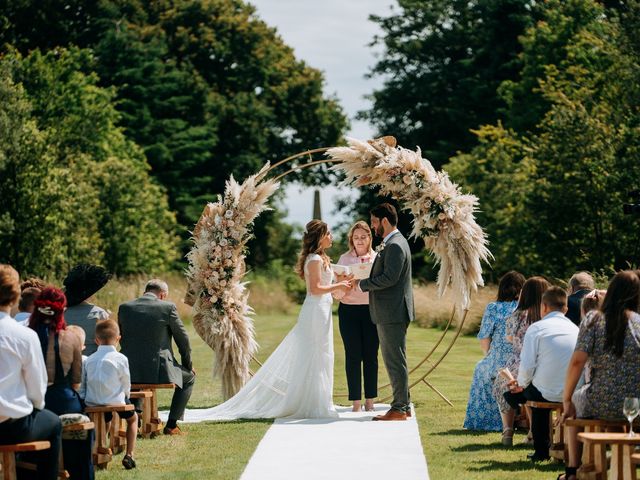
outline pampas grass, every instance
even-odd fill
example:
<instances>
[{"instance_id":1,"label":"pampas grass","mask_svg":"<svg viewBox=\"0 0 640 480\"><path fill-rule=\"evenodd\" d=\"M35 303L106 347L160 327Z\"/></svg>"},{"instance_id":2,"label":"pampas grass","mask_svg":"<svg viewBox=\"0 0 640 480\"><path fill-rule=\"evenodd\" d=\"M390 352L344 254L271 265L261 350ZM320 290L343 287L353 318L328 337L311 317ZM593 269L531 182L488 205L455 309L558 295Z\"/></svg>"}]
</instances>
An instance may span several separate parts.
<instances>
[{"instance_id":1,"label":"pampas grass","mask_svg":"<svg viewBox=\"0 0 640 480\"><path fill-rule=\"evenodd\" d=\"M455 183L451 182L446 172L437 172L427 159L422 158L420 149L414 151L397 147L394 137L384 137L367 142L348 138L349 146L329 149L326 154L341 162L332 168L342 170L346 176L345 182L357 185L378 185L383 193L392 196L401 203L403 209L410 211L413 217L411 237L423 239L426 247L433 253L440 266L437 283L439 295L443 295L449 286L454 293L455 303L463 309L469 307L471 294L483 285L481 262L487 262L491 258L485 233L476 223L474 213L479 206L476 196L463 194Z\"/></svg>"},{"instance_id":2,"label":"pampas grass","mask_svg":"<svg viewBox=\"0 0 640 480\"><path fill-rule=\"evenodd\" d=\"M264 178L269 168L267 163L258 173L239 183L232 177L226 183L224 196L216 202L207 205L193 232L194 246L187 256L189 266L187 270L188 288L186 301L193 305L194 314L193 323L195 330L215 352L214 375L221 377L223 399L231 398L249 379L249 364L258 348L251 316L254 310L247 304L249 293L243 280L245 273L244 252L248 241L251 237L251 227L255 218L267 208L266 202L278 187L278 183Z\"/></svg>"}]
</instances>

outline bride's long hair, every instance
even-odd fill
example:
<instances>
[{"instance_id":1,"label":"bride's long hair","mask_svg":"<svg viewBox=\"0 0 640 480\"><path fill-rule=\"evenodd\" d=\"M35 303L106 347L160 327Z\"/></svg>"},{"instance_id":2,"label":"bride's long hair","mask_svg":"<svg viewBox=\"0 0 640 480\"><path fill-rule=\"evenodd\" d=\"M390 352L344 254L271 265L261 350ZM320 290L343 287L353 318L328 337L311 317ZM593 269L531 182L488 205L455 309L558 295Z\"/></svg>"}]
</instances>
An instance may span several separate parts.
<instances>
[{"instance_id":1,"label":"bride's long hair","mask_svg":"<svg viewBox=\"0 0 640 480\"><path fill-rule=\"evenodd\" d=\"M320 245L321 240L326 236L329 231L328 225L324 222L320 220L311 220L306 226L302 241L302 247L295 269L296 273L303 279L305 278L304 271L305 262L309 254L315 254L313 253L320 255L326 268L329 268L330 264L330 260L324 250Z\"/></svg>"}]
</instances>

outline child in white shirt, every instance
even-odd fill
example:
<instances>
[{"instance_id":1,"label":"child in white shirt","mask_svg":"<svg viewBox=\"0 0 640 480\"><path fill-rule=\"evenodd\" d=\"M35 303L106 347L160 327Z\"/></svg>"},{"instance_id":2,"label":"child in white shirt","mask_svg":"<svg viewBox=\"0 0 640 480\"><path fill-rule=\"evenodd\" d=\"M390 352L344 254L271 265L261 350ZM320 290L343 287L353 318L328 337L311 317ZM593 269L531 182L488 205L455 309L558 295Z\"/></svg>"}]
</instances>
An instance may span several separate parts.
<instances>
[{"instance_id":1,"label":"child in white shirt","mask_svg":"<svg viewBox=\"0 0 640 480\"><path fill-rule=\"evenodd\" d=\"M80 394L87 406L129 404L130 387L131 387L129 366L127 357L117 351L116 346L121 337L118 324L112 320L104 320L96 324L95 331L95 341L98 346L97 351L88 357L83 366ZM126 453L122 461L123 466L127 469L135 468L136 464L133 455L138 427L138 420L136 412L132 411L118 412L119 416L127 421L127 442ZM111 419L111 414L107 413L105 417L108 423Z\"/></svg>"}]
</instances>

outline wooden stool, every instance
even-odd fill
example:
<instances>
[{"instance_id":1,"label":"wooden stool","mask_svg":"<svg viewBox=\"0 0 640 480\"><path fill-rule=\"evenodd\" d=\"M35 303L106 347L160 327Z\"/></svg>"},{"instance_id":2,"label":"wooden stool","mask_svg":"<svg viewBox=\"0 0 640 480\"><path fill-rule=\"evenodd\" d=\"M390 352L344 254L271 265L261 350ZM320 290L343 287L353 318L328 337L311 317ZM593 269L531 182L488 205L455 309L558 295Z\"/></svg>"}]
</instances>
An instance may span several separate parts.
<instances>
[{"instance_id":1,"label":"wooden stool","mask_svg":"<svg viewBox=\"0 0 640 480\"><path fill-rule=\"evenodd\" d=\"M630 480L634 478L635 470L631 457L634 452L635 446L640 444L640 434L630 438L627 433L612 433L601 432L597 433L578 433L578 439L584 443L586 449L592 444L602 446L595 456L596 479L607 480L607 472L606 446L611 445L611 461L609 471L609 480Z\"/></svg>"},{"instance_id":2,"label":"wooden stool","mask_svg":"<svg viewBox=\"0 0 640 480\"><path fill-rule=\"evenodd\" d=\"M623 432L628 424L627 422L620 420L574 419L567 419L564 423L565 428L570 427L582 428L585 433L614 432ZM577 477L582 480L595 480L600 474L596 471L595 458L602 455L601 451L606 449L606 445L590 443L584 445L582 453L581 465L578 469L577 473Z\"/></svg>"},{"instance_id":3,"label":"wooden stool","mask_svg":"<svg viewBox=\"0 0 640 480\"><path fill-rule=\"evenodd\" d=\"M96 428L96 436L93 448L93 462L99 469L106 468L111 460L114 453L112 447L116 449L121 447L119 431L120 429L120 418L116 412L129 411L134 410L134 406L130 404L122 404L120 405L92 406L85 409L85 413L90 417ZM113 416L111 424L111 433L110 437L111 445L107 444L107 431L106 422L104 416L105 413L112 413ZM118 428L114 434L114 426Z\"/></svg>"},{"instance_id":4,"label":"wooden stool","mask_svg":"<svg viewBox=\"0 0 640 480\"><path fill-rule=\"evenodd\" d=\"M15 454L19 452L29 452L45 450L50 448L51 446L49 441L36 441L32 442L4 445L0 445L0 451L2 454L2 471L4 480L16 480L17 477L16 472L16 463Z\"/></svg>"},{"instance_id":5,"label":"wooden stool","mask_svg":"<svg viewBox=\"0 0 640 480\"><path fill-rule=\"evenodd\" d=\"M158 415L157 389L174 389L175 387L174 383L162 384L150 384L140 383L131 385L131 391L150 391L152 395L150 403L149 430L147 433L150 437L157 435L162 429L162 422Z\"/></svg>"},{"instance_id":6,"label":"wooden stool","mask_svg":"<svg viewBox=\"0 0 640 480\"><path fill-rule=\"evenodd\" d=\"M549 438L550 446L549 455L556 460L565 461L566 453L566 448L564 440L564 429L562 424L554 420L553 412L555 412L555 418L558 419L561 417L563 411L563 407L562 403L554 402L527 401L526 404L527 407L551 410L549 417Z\"/></svg>"},{"instance_id":7,"label":"wooden stool","mask_svg":"<svg viewBox=\"0 0 640 480\"><path fill-rule=\"evenodd\" d=\"M67 433L93 430L95 426L93 422L83 422L81 423L63 425L62 433L63 435L63 441L64 439L64 434ZM63 479L67 479L70 477L69 473L65 470L64 465L63 448L60 449L59 466L59 471L58 478Z\"/></svg>"},{"instance_id":8,"label":"wooden stool","mask_svg":"<svg viewBox=\"0 0 640 480\"><path fill-rule=\"evenodd\" d=\"M153 392L148 390L142 391L134 391L130 392L130 399L142 399L142 412L141 427L138 433L144 438L152 438L156 433L158 429L157 424L151 422L153 406L152 405Z\"/></svg>"}]
</instances>

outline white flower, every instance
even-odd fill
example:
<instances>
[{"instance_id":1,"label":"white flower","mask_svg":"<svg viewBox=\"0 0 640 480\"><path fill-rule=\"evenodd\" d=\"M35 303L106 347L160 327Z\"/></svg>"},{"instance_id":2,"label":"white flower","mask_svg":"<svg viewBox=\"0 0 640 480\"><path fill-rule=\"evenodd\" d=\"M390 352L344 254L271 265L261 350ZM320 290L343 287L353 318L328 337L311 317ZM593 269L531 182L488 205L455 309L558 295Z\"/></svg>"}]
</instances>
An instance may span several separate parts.
<instances>
[{"instance_id":1,"label":"white flower","mask_svg":"<svg viewBox=\"0 0 640 480\"><path fill-rule=\"evenodd\" d=\"M378 245L375 249L376 252L379 253L383 251L385 247L385 243L383 241L382 243Z\"/></svg>"},{"instance_id":2,"label":"white flower","mask_svg":"<svg viewBox=\"0 0 640 480\"><path fill-rule=\"evenodd\" d=\"M221 247L226 247L228 244L228 242L226 238L223 238L219 243Z\"/></svg>"},{"instance_id":3,"label":"white flower","mask_svg":"<svg viewBox=\"0 0 640 480\"><path fill-rule=\"evenodd\" d=\"M225 212L225 216L227 219L231 219L232 218L234 214L233 210L230 209Z\"/></svg>"}]
</instances>

